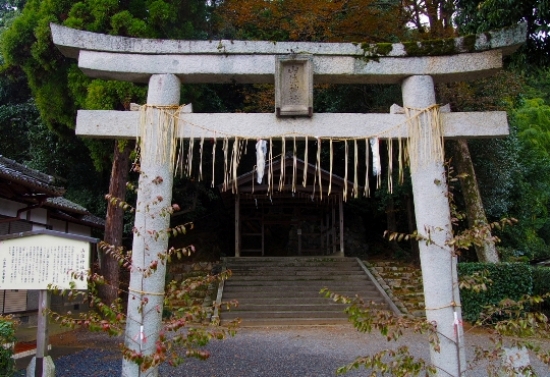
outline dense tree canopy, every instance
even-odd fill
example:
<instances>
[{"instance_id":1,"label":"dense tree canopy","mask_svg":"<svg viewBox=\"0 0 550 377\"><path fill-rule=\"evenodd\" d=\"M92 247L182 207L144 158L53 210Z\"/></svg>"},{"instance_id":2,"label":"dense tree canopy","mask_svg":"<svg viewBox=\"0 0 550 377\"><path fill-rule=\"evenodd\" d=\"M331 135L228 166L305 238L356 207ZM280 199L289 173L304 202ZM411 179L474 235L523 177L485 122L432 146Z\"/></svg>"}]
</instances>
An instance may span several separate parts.
<instances>
[{"instance_id":1,"label":"dense tree canopy","mask_svg":"<svg viewBox=\"0 0 550 377\"><path fill-rule=\"evenodd\" d=\"M354 0L321 2L314 0L291 0L267 2L262 0L225 0L218 9L217 18L219 22L221 35L238 39L285 40L316 41L364 41L381 42L398 38L404 32L405 18L405 13L399 1Z\"/></svg>"}]
</instances>

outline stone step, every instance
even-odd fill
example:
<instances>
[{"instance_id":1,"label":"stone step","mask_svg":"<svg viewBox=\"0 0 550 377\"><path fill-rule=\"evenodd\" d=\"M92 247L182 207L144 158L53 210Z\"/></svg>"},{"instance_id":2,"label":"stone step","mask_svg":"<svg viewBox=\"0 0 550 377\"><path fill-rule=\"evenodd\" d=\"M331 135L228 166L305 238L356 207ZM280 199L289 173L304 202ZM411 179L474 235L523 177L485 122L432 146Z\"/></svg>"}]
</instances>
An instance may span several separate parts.
<instances>
[{"instance_id":1,"label":"stone step","mask_svg":"<svg viewBox=\"0 0 550 377\"><path fill-rule=\"evenodd\" d=\"M265 304L241 303L236 307L231 309L229 312L246 312L250 311L259 312L301 312L305 311L312 312L343 312L346 307L344 304L337 304L328 300L327 302L318 304L310 303L301 303L287 304L283 303L279 304Z\"/></svg>"},{"instance_id":2,"label":"stone step","mask_svg":"<svg viewBox=\"0 0 550 377\"><path fill-rule=\"evenodd\" d=\"M233 291L224 292L223 300L237 300L240 302L265 302L282 302L286 301L299 303L307 300L308 303L315 302L318 300L325 302L331 301L331 299L316 291L280 292L266 297L265 292L253 292L239 291L231 290ZM376 291L370 290L372 291L335 291L334 293L351 298L355 297L355 295L359 295L362 299L367 301L374 300L381 300L380 294Z\"/></svg>"},{"instance_id":3,"label":"stone step","mask_svg":"<svg viewBox=\"0 0 550 377\"><path fill-rule=\"evenodd\" d=\"M318 273L322 271L326 273L336 274L353 272L358 273L363 271L359 266L342 268L334 267L302 267L298 266L288 267L240 267L231 267L230 270L233 274L248 274L252 273L267 274L277 274L282 273L290 275L297 273Z\"/></svg>"},{"instance_id":4,"label":"stone step","mask_svg":"<svg viewBox=\"0 0 550 377\"><path fill-rule=\"evenodd\" d=\"M347 318L347 315L341 310L305 311L296 311L292 310L278 311L239 311L234 310L221 313L221 319L226 320L238 318L247 319L258 319L281 318L293 319L298 318Z\"/></svg>"},{"instance_id":5,"label":"stone step","mask_svg":"<svg viewBox=\"0 0 550 377\"><path fill-rule=\"evenodd\" d=\"M358 294L367 302L372 301L384 303L382 296L354 258L298 258L294 257L282 258L259 258L249 258L227 259L226 265L232 272L232 276L224 283L223 301L235 300L240 304L229 311L221 310L220 317L222 324L232 319L240 318L244 326L258 324L283 324L287 325L304 324L341 323L347 322L347 317L344 312L346 305L337 303L319 293L321 289L327 287L333 292L344 296L353 297Z\"/></svg>"},{"instance_id":6,"label":"stone step","mask_svg":"<svg viewBox=\"0 0 550 377\"><path fill-rule=\"evenodd\" d=\"M353 261L355 261L355 258L340 257L320 256L277 256L273 257L251 256L244 257L225 257L226 263L239 263L258 262L262 262L279 263L292 261L301 262L307 262L326 263L330 262L339 263L343 263Z\"/></svg>"},{"instance_id":7,"label":"stone step","mask_svg":"<svg viewBox=\"0 0 550 377\"><path fill-rule=\"evenodd\" d=\"M324 275L320 274L310 275L301 275L289 276L285 275L273 276L249 275L237 275L233 274L230 279L226 280L230 282L250 280L255 281L269 281L267 280L276 281L343 281L364 280L368 279L364 273L362 274L336 275Z\"/></svg>"},{"instance_id":8,"label":"stone step","mask_svg":"<svg viewBox=\"0 0 550 377\"><path fill-rule=\"evenodd\" d=\"M238 309L243 305L259 305L257 306L277 305L345 305L335 303L332 299L324 297L321 294L316 297L272 297L268 298L262 297L248 297L244 298L232 297L224 297L224 300L238 299ZM364 296L363 299L366 300L371 298L374 299L379 299L379 296Z\"/></svg>"},{"instance_id":9,"label":"stone step","mask_svg":"<svg viewBox=\"0 0 550 377\"><path fill-rule=\"evenodd\" d=\"M353 260L349 260L335 261L325 262L306 260L301 261L297 260L275 261L265 261L261 260L249 261L228 261L225 266L229 268L242 267L267 267L265 266L274 267L311 267L309 268L318 267L332 267L336 268L349 267L353 267L357 266L357 261Z\"/></svg>"},{"instance_id":10,"label":"stone step","mask_svg":"<svg viewBox=\"0 0 550 377\"><path fill-rule=\"evenodd\" d=\"M347 317L330 318L280 318L258 319L249 318L242 320L239 326L242 327L255 327L278 326L313 326L336 325L349 324ZM226 325L231 321L222 319L221 322L222 325Z\"/></svg>"},{"instance_id":11,"label":"stone step","mask_svg":"<svg viewBox=\"0 0 550 377\"><path fill-rule=\"evenodd\" d=\"M289 290L296 291L302 291L307 290L312 291L319 290L326 287L331 290L354 290L358 289L363 290L375 290L376 288L367 281L333 281L307 280L301 281L289 280L285 281L259 280L240 280L228 282L226 280L224 291L228 291L234 288L242 290L260 290L267 294L272 295L271 291Z\"/></svg>"}]
</instances>

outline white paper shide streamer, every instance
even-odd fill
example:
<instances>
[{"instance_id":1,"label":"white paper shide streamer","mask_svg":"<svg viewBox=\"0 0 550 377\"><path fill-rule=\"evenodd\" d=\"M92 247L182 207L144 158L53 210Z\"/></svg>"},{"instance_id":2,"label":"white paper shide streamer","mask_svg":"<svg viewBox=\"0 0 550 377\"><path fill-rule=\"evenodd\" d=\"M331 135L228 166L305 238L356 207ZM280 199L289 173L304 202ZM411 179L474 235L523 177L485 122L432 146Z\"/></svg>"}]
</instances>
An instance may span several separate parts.
<instances>
[{"instance_id":1,"label":"white paper shide streamer","mask_svg":"<svg viewBox=\"0 0 550 377\"><path fill-rule=\"evenodd\" d=\"M262 184L263 179L265 170L266 157L267 151L267 141L259 139L256 144L256 156L257 160L256 164L257 182L258 184Z\"/></svg>"},{"instance_id":2,"label":"white paper shide streamer","mask_svg":"<svg viewBox=\"0 0 550 377\"><path fill-rule=\"evenodd\" d=\"M379 147L379 139L377 138L371 138L370 141L371 148L372 154L372 172L374 176L379 176L381 173L381 165Z\"/></svg>"}]
</instances>

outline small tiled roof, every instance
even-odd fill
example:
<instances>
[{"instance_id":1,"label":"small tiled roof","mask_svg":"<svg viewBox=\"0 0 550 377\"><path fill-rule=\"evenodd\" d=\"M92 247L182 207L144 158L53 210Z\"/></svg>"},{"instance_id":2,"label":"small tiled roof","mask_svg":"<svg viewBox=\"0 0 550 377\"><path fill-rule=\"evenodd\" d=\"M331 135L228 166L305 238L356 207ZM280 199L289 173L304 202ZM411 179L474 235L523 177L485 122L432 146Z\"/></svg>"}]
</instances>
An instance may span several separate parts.
<instances>
[{"instance_id":1,"label":"small tiled roof","mask_svg":"<svg viewBox=\"0 0 550 377\"><path fill-rule=\"evenodd\" d=\"M62 210L85 215L90 213L87 210L87 209L69 200L62 197L51 197L46 199L45 206Z\"/></svg>"},{"instance_id":2,"label":"small tiled roof","mask_svg":"<svg viewBox=\"0 0 550 377\"><path fill-rule=\"evenodd\" d=\"M44 196L60 196L64 194L65 190L62 186L57 186L54 177L30 168L0 155L0 181L3 180L15 183L15 185L12 184L11 190L23 197L31 197L36 194Z\"/></svg>"},{"instance_id":3,"label":"small tiled roof","mask_svg":"<svg viewBox=\"0 0 550 377\"><path fill-rule=\"evenodd\" d=\"M93 215L85 208L80 205L62 197L52 197L47 199L43 206L53 210L50 214L50 216L64 219L65 220L82 224L97 228L104 228L105 224L105 220Z\"/></svg>"},{"instance_id":4,"label":"small tiled roof","mask_svg":"<svg viewBox=\"0 0 550 377\"><path fill-rule=\"evenodd\" d=\"M89 224L92 226L94 226L104 228L105 226L105 219L100 218L96 216L90 214L82 216L81 220L85 223Z\"/></svg>"},{"instance_id":5,"label":"small tiled roof","mask_svg":"<svg viewBox=\"0 0 550 377\"><path fill-rule=\"evenodd\" d=\"M68 221L85 225L97 228L104 228L105 224L105 220L91 214L87 209L80 205L62 197L66 190L61 186L57 186L55 178L51 176L30 168L0 155L0 197L25 203L37 204L49 209L50 216Z\"/></svg>"},{"instance_id":6,"label":"small tiled roof","mask_svg":"<svg viewBox=\"0 0 550 377\"><path fill-rule=\"evenodd\" d=\"M50 217L70 222L84 225L100 229L104 229L105 225L105 220L89 213L85 214L85 215L70 213L68 211L56 210L54 209L49 212Z\"/></svg>"}]
</instances>

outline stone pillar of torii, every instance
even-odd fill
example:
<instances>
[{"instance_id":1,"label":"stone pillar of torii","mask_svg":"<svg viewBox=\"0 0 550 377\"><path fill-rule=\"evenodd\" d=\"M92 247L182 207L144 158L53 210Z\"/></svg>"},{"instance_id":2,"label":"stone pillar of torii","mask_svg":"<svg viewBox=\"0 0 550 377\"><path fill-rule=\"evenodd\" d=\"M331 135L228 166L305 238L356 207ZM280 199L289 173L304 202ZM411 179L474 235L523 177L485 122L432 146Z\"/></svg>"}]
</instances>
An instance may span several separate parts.
<instances>
[{"instance_id":1,"label":"stone pillar of torii","mask_svg":"<svg viewBox=\"0 0 550 377\"><path fill-rule=\"evenodd\" d=\"M158 111L179 105L181 83L273 83L285 63L304 62L303 71L309 72L313 82L334 84L401 83L404 111L394 111L389 114L343 114L313 113L309 99L296 107L284 103L284 93L277 93L278 107L274 114L184 114L183 121L200 127L182 127L177 136L187 138L218 138L222 135L237 135L251 139L267 139L281 135L308 135L315 138L368 138L376 134L388 139L409 137L409 127L398 127L420 111L436 104L434 82L464 81L489 76L502 68L502 59L526 40L525 26L475 37L455 38L453 50L446 55L435 47L417 46L424 56L409 53L406 45L394 44L390 52L374 57L374 49L351 43L147 40L105 35L75 30L52 24L53 41L66 56L78 59L79 68L89 77L149 83L146 140L142 141L141 173L137 200L132 264L145 269L166 251L168 240L163 230L169 226L169 215L165 212L171 201L173 172L169 162L173 146L160 136ZM440 376L461 376L466 369L459 294L456 282L456 255L447 243L452 237L446 178L442 159L436 160L423 153L417 153L411 175L418 232L425 240L419 242L427 320L437 325L440 336L440 353L431 346L431 361ZM133 350L147 354L153 352L160 328L164 287L165 265L158 263L157 270L146 277L135 268L131 276L125 344ZM504 137L509 133L505 112L440 113L444 138ZM141 115L137 112L81 111L77 115L76 135L98 138L136 138ZM137 364L124 360L123 376L141 376ZM426 140L415 138L417 145L408 147L419 150L426 147ZM420 117L420 127L431 127L426 117ZM157 375L156 367L142 375Z\"/></svg>"}]
</instances>

